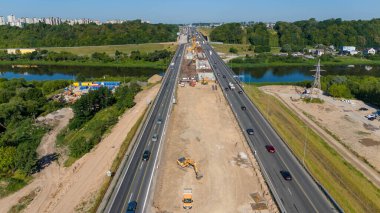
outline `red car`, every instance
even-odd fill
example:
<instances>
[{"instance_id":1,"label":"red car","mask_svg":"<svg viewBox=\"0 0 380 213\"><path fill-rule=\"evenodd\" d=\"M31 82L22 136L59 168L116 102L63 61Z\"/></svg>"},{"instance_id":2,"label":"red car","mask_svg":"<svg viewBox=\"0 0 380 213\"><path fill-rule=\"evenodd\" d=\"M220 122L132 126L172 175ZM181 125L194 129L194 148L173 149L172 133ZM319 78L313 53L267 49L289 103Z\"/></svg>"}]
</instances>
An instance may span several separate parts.
<instances>
[{"instance_id":1,"label":"red car","mask_svg":"<svg viewBox=\"0 0 380 213\"><path fill-rule=\"evenodd\" d=\"M265 146L267 150L267 151L271 153L275 153L275 148L271 145L267 145Z\"/></svg>"}]
</instances>

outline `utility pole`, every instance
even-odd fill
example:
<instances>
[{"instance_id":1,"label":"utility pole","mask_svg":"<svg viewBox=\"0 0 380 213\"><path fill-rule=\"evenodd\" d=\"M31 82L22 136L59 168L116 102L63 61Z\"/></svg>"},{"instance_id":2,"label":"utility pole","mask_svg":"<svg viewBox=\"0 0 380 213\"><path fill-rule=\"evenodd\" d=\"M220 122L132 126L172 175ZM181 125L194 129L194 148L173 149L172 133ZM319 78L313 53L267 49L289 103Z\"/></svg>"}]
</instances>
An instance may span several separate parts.
<instances>
[{"instance_id":1,"label":"utility pole","mask_svg":"<svg viewBox=\"0 0 380 213\"><path fill-rule=\"evenodd\" d=\"M314 79L314 80L311 90L311 99L315 89L319 89L317 90L316 91L317 95L319 98L319 94L321 89L320 77L321 79L321 71L325 71L326 70L321 70L320 60L319 58L317 66L316 64L315 67L316 65L316 70L312 70L310 71L315 72L315 75L313 75Z\"/></svg>"}]
</instances>

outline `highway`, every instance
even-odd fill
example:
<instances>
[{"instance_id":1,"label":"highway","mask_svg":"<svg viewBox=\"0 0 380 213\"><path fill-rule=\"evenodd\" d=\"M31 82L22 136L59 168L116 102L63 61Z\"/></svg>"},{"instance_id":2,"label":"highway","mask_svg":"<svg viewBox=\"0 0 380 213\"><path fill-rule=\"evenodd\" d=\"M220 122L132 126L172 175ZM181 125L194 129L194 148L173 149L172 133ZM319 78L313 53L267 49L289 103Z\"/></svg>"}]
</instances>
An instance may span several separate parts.
<instances>
[{"instance_id":1,"label":"highway","mask_svg":"<svg viewBox=\"0 0 380 213\"><path fill-rule=\"evenodd\" d=\"M290 212L288 213L303 212L307 213L316 212L321 212L325 213L338 211L308 173L294 156L286 145L263 116L245 93L238 81L234 77L234 73L223 61L199 33L197 39L202 46L224 94L228 101L246 138L253 153L255 154L267 183L278 206L281 212ZM285 180L280 173L281 169L289 171L293 179L290 181ZM272 144L276 149L276 153L269 153L264 146ZM229 82L233 83L237 89L231 90L227 90ZM253 129L255 134L251 135L247 133L246 129ZM241 94L237 91L242 91ZM243 106L247 109L242 109Z\"/></svg>"},{"instance_id":2,"label":"highway","mask_svg":"<svg viewBox=\"0 0 380 213\"><path fill-rule=\"evenodd\" d=\"M149 212L148 206L151 192L152 184L158 165L159 157L168 120L174 99L174 92L177 84L177 80L179 73L180 66L184 52L184 44L180 44L163 78L162 85L144 124L137 138L135 145L130 154L125 166L122 170L121 175L106 205L104 210L100 210L101 212L114 213L126 212L127 207L129 202L133 201L137 202L136 212ZM145 150L149 150L151 154L148 161L143 161L142 157ZM157 135L157 140L153 140L154 135Z\"/></svg>"}]
</instances>

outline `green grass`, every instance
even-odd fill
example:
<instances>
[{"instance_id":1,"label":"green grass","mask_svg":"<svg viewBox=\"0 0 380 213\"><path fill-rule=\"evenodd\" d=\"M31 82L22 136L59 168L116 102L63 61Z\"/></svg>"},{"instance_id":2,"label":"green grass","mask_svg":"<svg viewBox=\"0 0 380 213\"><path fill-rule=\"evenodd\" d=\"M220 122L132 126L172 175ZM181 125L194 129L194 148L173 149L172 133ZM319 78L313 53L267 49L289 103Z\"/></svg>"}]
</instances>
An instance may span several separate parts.
<instances>
[{"instance_id":1,"label":"green grass","mask_svg":"<svg viewBox=\"0 0 380 213\"><path fill-rule=\"evenodd\" d=\"M32 178L31 176L27 176L21 172L17 171L16 171L14 175L11 177L4 177L0 178L0 198L6 197L8 195L12 193L17 191L27 185L27 184Z\"/></svg>"},{"instance_id":2,"label":"green grass","mask_svg":"<svg viewBox=\"0 0 380 213\"><path fill-rule=\"evenodd\" d=\"M16 205L12 206L12 208L7 212L10 213L18 213L23 211L33 200L37 195L37 190L38 189L34 190L27 195L21 198Z\"/></svg>"},{"instance_id":3,"label":"green grass","mask_svg":"<svg viewBox=\"0 0 380 213\"><path fill-rule=\"evenodd\" d=\"M115 173L120 165L125 154L129 146L137 132L137 131L143 120L145 114L147 110L145 110L143 114L137 121L128 133L126 138L122 144L117 155L112 164L111 167L110 172L111 170L114 174ZM96 212L112 180L112 178L107 178L103 183L98 193L93 206L92 207L89 212L94 213Z\"/></svg>"},{"instance_id":4,"label":"green grass","mask_svg":"<svg viewBox=\"0 0 380 213\"><path fill-rule=\"evenodd\" d=\"M231 47L236 48L238 50L238 54L241 55L251 54L253 53L252 51L248 51L248 49L250 45L246 44L211 44L212 47L218 52L224 53L226 54L230 54L229 50L230 50Z\"/></svg>"},{"instance_id":5,"label":"green grass","mask_svg":"<svg viewBox=\"0 0 380 213\"><path fill-rule=\"evenodd\" d=\"M256 86L250 85L245 85L245 89L247 93L259 109L268 120L280 136L288 145L298 159L302 159L305 140L307 139L307 149L305 162L306 166L316 180L321 183L339 204L346 212L380 212L380 190L373 185L366 177L346 161L317 134L309 128L306 130L306 124L293 112L289 109L281 102L274 97L261 92Z\"/></svg>"},{"instance_id":6,"label":"green grass","mask_svg":"<svg viewBox=\"0 0 380 213\"><path fill-rule=\"evenodd\" d=\"M62 145L68 146L72 143L84 140L87 141L92 141L96 144L100 142L105 132L110 129L117 123L120 113L115 106L111 106L98 112L93 118L86 123L83 127L78 130L68 130L67 128L63 131L64 136L60 135L58 138L59 144ZM75 157L71 156L65 161L64 166L68 167L72 165L75 161L82 156Z\"/></svg>"},{"instance_id":7,"label":"green grass","mask_svg":"<svg viewBox=\"0 0 380 213\"><path fill-rule=\"evenodd\" d=\"M19 60L15 61L0 61L0 65L49 65L70 66L80 66L101 67L123 67L144 68L154 68L161 69L166 68L169 62L160 61L156 62L140 61L135 61L131 60L124 62L109 62L111 63L97 62L90 61L86 62L70 61L62 61L58 62L50 61L36 61L22 60Z\"/></svg>"},{"instance_id":8,"label":"green grass","mask_svg":"<svg viewBox=\"0 0 380 213\"><path fill-rule=\"evenodd\" d=\"M104 52L112 56L114 56L114 54L116 50L120 51L124 53L130 53L131 51L138 50L138 51L147 53L148 52L152 52L156 50L161 50L166 49L170 51L175 51L178 45L174 42L169 42L165 43L153 43L135 44L117 45L95 46L91 46L69 47L44 47L39 49L44 49L50 51L60 52L63 51L72 53L77 55L86 56L90 56L92 53L97 52Z\"/></svg>"},{"instance_id":9,"label":"green grass","mask_svg":"<svg viewBox=\"0 0 380 213\"><path fill-rule=\"evenodd\" d=\"M203 34L205 36L209 37L211 32L212 32L213 29L212 28L200 27L196 29Z\"/></svg>"}]
</instances>

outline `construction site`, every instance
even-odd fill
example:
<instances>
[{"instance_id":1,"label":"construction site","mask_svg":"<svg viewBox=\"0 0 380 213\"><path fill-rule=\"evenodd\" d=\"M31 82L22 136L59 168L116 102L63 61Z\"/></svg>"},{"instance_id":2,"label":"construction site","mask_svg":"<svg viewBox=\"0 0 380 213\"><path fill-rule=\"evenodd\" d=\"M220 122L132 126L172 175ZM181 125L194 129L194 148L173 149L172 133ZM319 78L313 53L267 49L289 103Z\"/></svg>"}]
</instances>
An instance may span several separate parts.
<instances>
[{"instance_id":1,"label":"construction site","mask_svg":"<svg viewBox=\"0 0 380 213\"><path fill-rule=\"evenodd\" d=\"M150 212L162 213L187 212L232 212L277 212L277 208L273 201L254 157L219 86L215 81L215 77L202 49L192 37L191 46L188 47L182 63L179 86L177 92L177 102L171 115L167 132L154 192L153 204Z\"/></svg>"},{"instance_id":2,"label":"construction site","mask_svg":"<svg viewBox=\"0 0 380 213\"><path fill-rule=\"evenodd\" d=\"M216 79L214 74L204 52L196 38L192 36L191 40L191 43L186 50L186 52L181 68L180 81L180 85L183 87L186 83L193 87L198 83L206 85L210 82L215 82Z\"/></svg>"}]
</instances>

